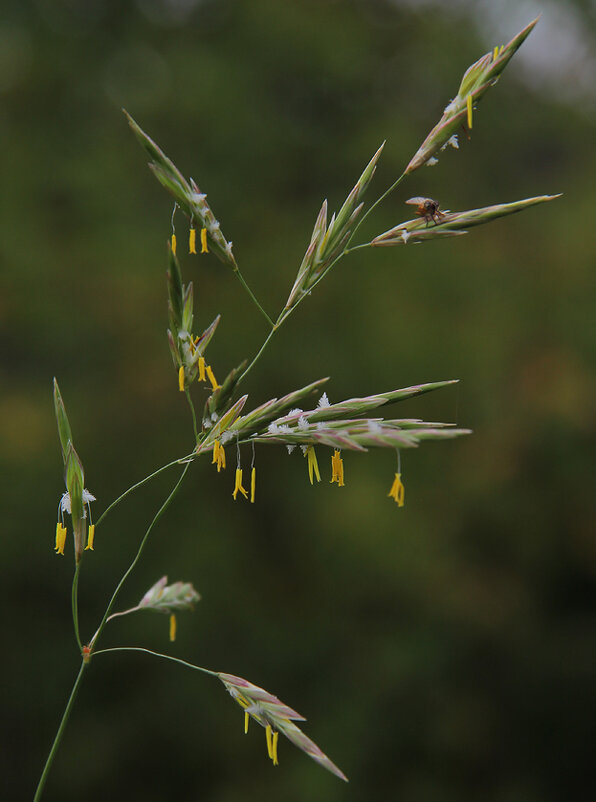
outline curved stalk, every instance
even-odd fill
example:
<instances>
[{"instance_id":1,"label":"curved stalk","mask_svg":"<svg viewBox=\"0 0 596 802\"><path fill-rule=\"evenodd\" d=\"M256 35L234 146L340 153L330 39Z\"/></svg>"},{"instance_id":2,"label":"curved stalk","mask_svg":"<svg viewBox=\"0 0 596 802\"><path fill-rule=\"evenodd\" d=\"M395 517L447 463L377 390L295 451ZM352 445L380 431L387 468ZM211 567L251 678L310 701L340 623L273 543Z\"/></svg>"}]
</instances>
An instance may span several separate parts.
<instances>
[{"instance_id":1,"label":"curved stalk","mask_svg":"<svg viewBox=\"0 0 596 802\"><path fill-rule=\"evenodd\" d=\"M236 264L236 266L233 269L238 279L249 296L253 302L265 318L271 327L275 325L270 317L261 305L245 280Z\"/></svg>"},{"instance_id":2,"label":"curved stalk","mask_svg":"<svg viewBox=\"0 0 596 802\"><path fill-rule=\"evenodd\" d=\"M213 671L193 664L175 657L140 647L115 647L111 648L103 649L94 653L94 655L104 654L109 652L130 651L142 652L171 661L178 663L186 667L214 676L218 677L218 672Z\"/></svg>"},{"instance_id":3,"label":"curved stalk","mask_svg":"<svg viewBox=\"0 0 596 802\"><path fill-rule=\"evenodd\" d=\"M190 454L172 461L166 465L162 466L146 477L133 485L125 491L106 508L96 522L96 528L100 524L107 514L118 504L131 493L167 469L176 465L182 464L186 460L190 460L194 458L194 454Z\"/></svg>"},{"instance_id":4,"label":"curved stalk","mask_svg":"<svg viewBox=\"0 0 596 802\"><path fill-rule=\"evenodd\" d=\"M102 632L118 595L126 580L133 570L142 553L148 538L152 530L175 496L191 464L187 462L176 484L152 520L140 544L136 554L128 568L120 580L108 604L99 627L89 643L91 648Z\"/></svg>"}]
</instances>

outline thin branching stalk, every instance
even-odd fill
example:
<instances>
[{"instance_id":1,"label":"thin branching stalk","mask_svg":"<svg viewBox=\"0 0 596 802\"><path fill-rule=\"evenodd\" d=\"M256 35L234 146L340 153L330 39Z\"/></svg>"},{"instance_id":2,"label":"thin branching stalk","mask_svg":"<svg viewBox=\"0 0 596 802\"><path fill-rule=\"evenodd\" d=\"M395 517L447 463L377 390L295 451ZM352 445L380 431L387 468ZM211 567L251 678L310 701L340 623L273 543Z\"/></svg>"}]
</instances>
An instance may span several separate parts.
<instances>
[{"instance_id":1,"label":"thin branching stalk","mask_svg":"<svg viewBox=\"0 0 596 802\"><path fill-rule=\"evenodd\" d=\"M111 652L120 652L125 651L142 652L180 664L188 668L213 676L218 677L218 672L213 671L178 658L166 654L160 653L141 647L112 647L94 652L94 656Z\"/></svg>"},{"instance_id":2,"label":"thin branching stalk","mask_svg":"<svg viewBox=\"0 0 596 802\"><path fill-rule=\"evenodd\" d=\"M130 565L120 580L108 604L99 627L89 643L90 648L95 643L101 634L117 598L120 591L129 575L131 574L141 556L149 536L156 523L165 511L175 496L190 466L190 461L185 466L176 484L154 517L146 531L135 556Z\"/></svg>"},{"instance_id":3,"label":"thin branching stalk","mask_svg":"<svg viewBox=\"0 0 596 802\"><path fill-rule=\"evenodd\" d=\"M100 524L110 511L129 495L136 490L164 471L173 466L182 464L187 461L192 459L194 455L190 454L174 460L162 466L148 476L131 486L110 504L98 519L96 523L96 528Z\"/></svg>"},{"instance_id":4,"label":"thin branching stalk","mask_svg":"<svg viewBox=\"0 0 596 802\"><path fill-rule=\"evenodd\" d=\"M261 305L245 280L241 273L239 268L236 265L233 270L241 284L253 302L272 328L276 327L275 326L274 322Z\"/></svg>"},{"instance_id":5,"label":"thin branching stalk","mask_svg":"<svg viewBox=\"0 0 596 802\"><path fill-rule=\"evenodd\" d=\"M281 326L327 274L342 258L350 252L362 247L367 247L368 243L349 249L346 247L329 265L317 280L313 284L309 291L296 300L293 306L289 309L285 307L280 313L275 323L255 356L240 377L237 384L240 384L243 380L257 363L275 334ZM387 195L390 189L384 194Z\"/></svg>"}]
</instances>

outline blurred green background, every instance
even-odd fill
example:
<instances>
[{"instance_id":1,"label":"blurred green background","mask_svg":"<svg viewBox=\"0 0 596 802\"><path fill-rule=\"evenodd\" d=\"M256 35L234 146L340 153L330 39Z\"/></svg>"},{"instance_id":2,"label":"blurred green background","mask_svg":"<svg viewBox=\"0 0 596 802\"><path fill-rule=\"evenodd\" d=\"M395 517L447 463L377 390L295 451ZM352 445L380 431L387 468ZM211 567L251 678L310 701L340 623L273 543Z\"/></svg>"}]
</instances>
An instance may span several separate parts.
<instances>
[{"instance_id":1,"label":"blurred green background","mask_svg":"<svg viewBox=\"0 0 596 802\"><path fill-rule=\"evenodd\" d=\"M242 713L217 682L139 654L98 656L91 666L46 789L46 800L290 800L360 802L366 800L532 802L592 797L596 664L596 542L594 534L595 89L595 6L586 2L469 2L148 0L126 3L103 0L6 0L0 25L0 142L2 155L0 436L4 609L1 777L6 799L31 797L79 663L70 620L71 543L63 560L53 554L56 503L65 488L51 397L51 377L58 376L97 516L114 497L156 467L188 451L192 429L166 344L165 259L172 203L152 177L119 109L124 106L206 193L251 286L272 315L285 301L324 196L336 210L381 140L388 142L368 199L373 200L397 177L452 96L467 65L543 12L542 21L476 114L472 139L412 176L376 213L362 234L374 235L406 218L405 198L430 194L447 208L462 209L560 191L565 197L449 241L355 254L344 260L284 327L244 386L253 405L328 375L331 401L432 380L460 378L458 387L407 402L389 411L474 428L471 438L423 446L402 456L407 505L401 510L386 496L396 467L392 452L345 455L346 487L308 485L305 461L280 449L259 447L257 504L231 501L233 472L219 476L205 460L195 464L122 594L120 608L133 605L161 575L192 581L204 597L193 615L180 615L178 641L167 643L167 619L147 614L110 623L102 645L138 644L251 679L308 716L305 730L351 778L347 787L283 741L279 768L272 768L258 726L244 736ZM223 314L208 355L219 376L257 350L267 330L230 271L213 258L181 256L184 278L195 283L197 330ZM177 479L174 470L161 476L107 519L80 575L82 634L88 639L152 515Z\"/></svg>"}]
</instances>

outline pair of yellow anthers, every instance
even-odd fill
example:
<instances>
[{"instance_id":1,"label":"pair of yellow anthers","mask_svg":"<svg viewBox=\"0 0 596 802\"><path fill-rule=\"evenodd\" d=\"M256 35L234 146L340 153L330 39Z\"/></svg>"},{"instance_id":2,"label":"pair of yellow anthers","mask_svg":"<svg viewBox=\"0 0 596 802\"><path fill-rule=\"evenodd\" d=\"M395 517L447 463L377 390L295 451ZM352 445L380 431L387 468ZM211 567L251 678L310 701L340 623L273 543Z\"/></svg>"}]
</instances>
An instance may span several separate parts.
<instances>
[{"instance_id":1,"label":"pair of yellow anthers","mask_svg":"<svg viewBox=\"0 0 596 802\"><path fill-rule=\"evenodd\" d=\"M345 486L344 479L344 475L343 460L340 455L340 451L336 448L332 457L331 456L332 470L332 476L330 483L336 482L340 488Z\"/></svg>"},{"instance_id":2,"label":"pair of yellow anthers","mask_svg":"<svg viewBox=\"0 0 596 802\"><path fill-rule=\"evenodd\" d=\"M213 448L213 455L212 464L216 464L218 473L221 469L221 467L225 469L226 465L225 451L219 440L215 440Z\"/></svg>"},{"instance_id":3,"label":"pair of yellow anthers","mask_svg":"<svg viewBox=\"0 0 596 802\"><path fill-rule=\"evenodd\" d=\"M248 491L243 487L242 482L243 470L238 467L235 474L235 485L233 495L235 501L239 492L243 495L245 499L249 498ZM256 481L256 467L253 466L251 470L250 495L250 502L254 503L255 499Z\"/></svg>"},{"instance_id":4,"label":"pair of yellow anthers","mask_svg":"<svg viewBox=\"0 0 596 802\"><path fill-rule=\"evenodd\" d=\"M198 374L197 381L207 381L207 378L211 384L212 393L221 388L216 379L212 367L206 364L205 358L201 356L198 361ZM185 387L185 369L183 365L180 365L178 374L179 390L184 393ZM195 340L191 340L191 351L195 348L199 340L198 336Z\"/></svg>"},{"instance_id":5,"label":"pair of yellow anthers","mask_svg":"<svg viewBox=\"0 0 596 802\"><path fill-rule=\"evenodd\" d=\"M319 468L314 446L309 445L304 452L304 456L308 459L308 467L309 479L312 486L313 483L313 477L317 477L316 478L319 483L321 480Z\"/></svg>"},{"instance_id":6,"label":"pair of yellow anthers","mask_svg":"<svg viewBox=\"0 0 596 802\"><path fill-rule=\"evenodd\" d=\"M189 233L189 254L196 254L196 229L192 226ZM200 231L201 253L208 253L207 238L207 230L204 226Z\"/></svg>"},{"instance_id":7,"label":"pair of yellow anthers","mask_svg":"<svg viewBox=\"0 0 596 802\"><path fill-rule=\"evenodd\" d=\"M273 731L272 726L267 723L266 730L266 735L268 754L269 757L272 761L274 766L278 765L278 753L277 755L279 732L277 731Z\"/></svg>"},{"instance_id":8,"label":"pair of yellow anthers","mask_svg":"<svg viewBox=\"0 0 596 802\"><path fill-rule=\"evenodd\" d=\"M67 533L66 527L59 521L56 526L55 552L60 555L64 555L64 551ZM85 550L94 550L94 537L95 525L91 524L88 529L88 534L87 545L85 546Z\"/></svg>"},{"instance_id":9,"label":"pair of yellow anthers","mask_svg":"<svg viewBox=\"0 0 596 802\"><path fill-rule=\"evenodd\" d=\"M189 254L197 254L196 245L196 229L192 226L189 232ZM209 249L207 243L207 230L204 226L200 231L201 253L207 253ZM176 235L174 232L171 236L171 245L172 253L176 256L177 246L177 240Z\"/></svg>"}]
</instances>

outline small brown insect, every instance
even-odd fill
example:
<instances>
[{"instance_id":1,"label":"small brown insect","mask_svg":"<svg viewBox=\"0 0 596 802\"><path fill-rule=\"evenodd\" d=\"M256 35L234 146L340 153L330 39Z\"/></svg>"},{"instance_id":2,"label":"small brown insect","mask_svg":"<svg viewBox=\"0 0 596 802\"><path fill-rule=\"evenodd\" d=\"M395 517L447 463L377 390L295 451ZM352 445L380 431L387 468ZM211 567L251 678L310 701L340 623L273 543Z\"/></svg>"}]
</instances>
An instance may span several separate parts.
<instances>
[{"instance_id":1,"label":"small brown insect","mask_svg":"<svg viewBox=\"0 0 596 802\"><path fill-rule=\"evenodd\" d=\"M404 202L407 204L417 206L416 213L419 216L424 218L428 224L429 222L434 221L436 225L445 217L444 213L440 211L440 206L439 202L430 198L420 197L413 197Z\"/></svg>"}]
</instances>

